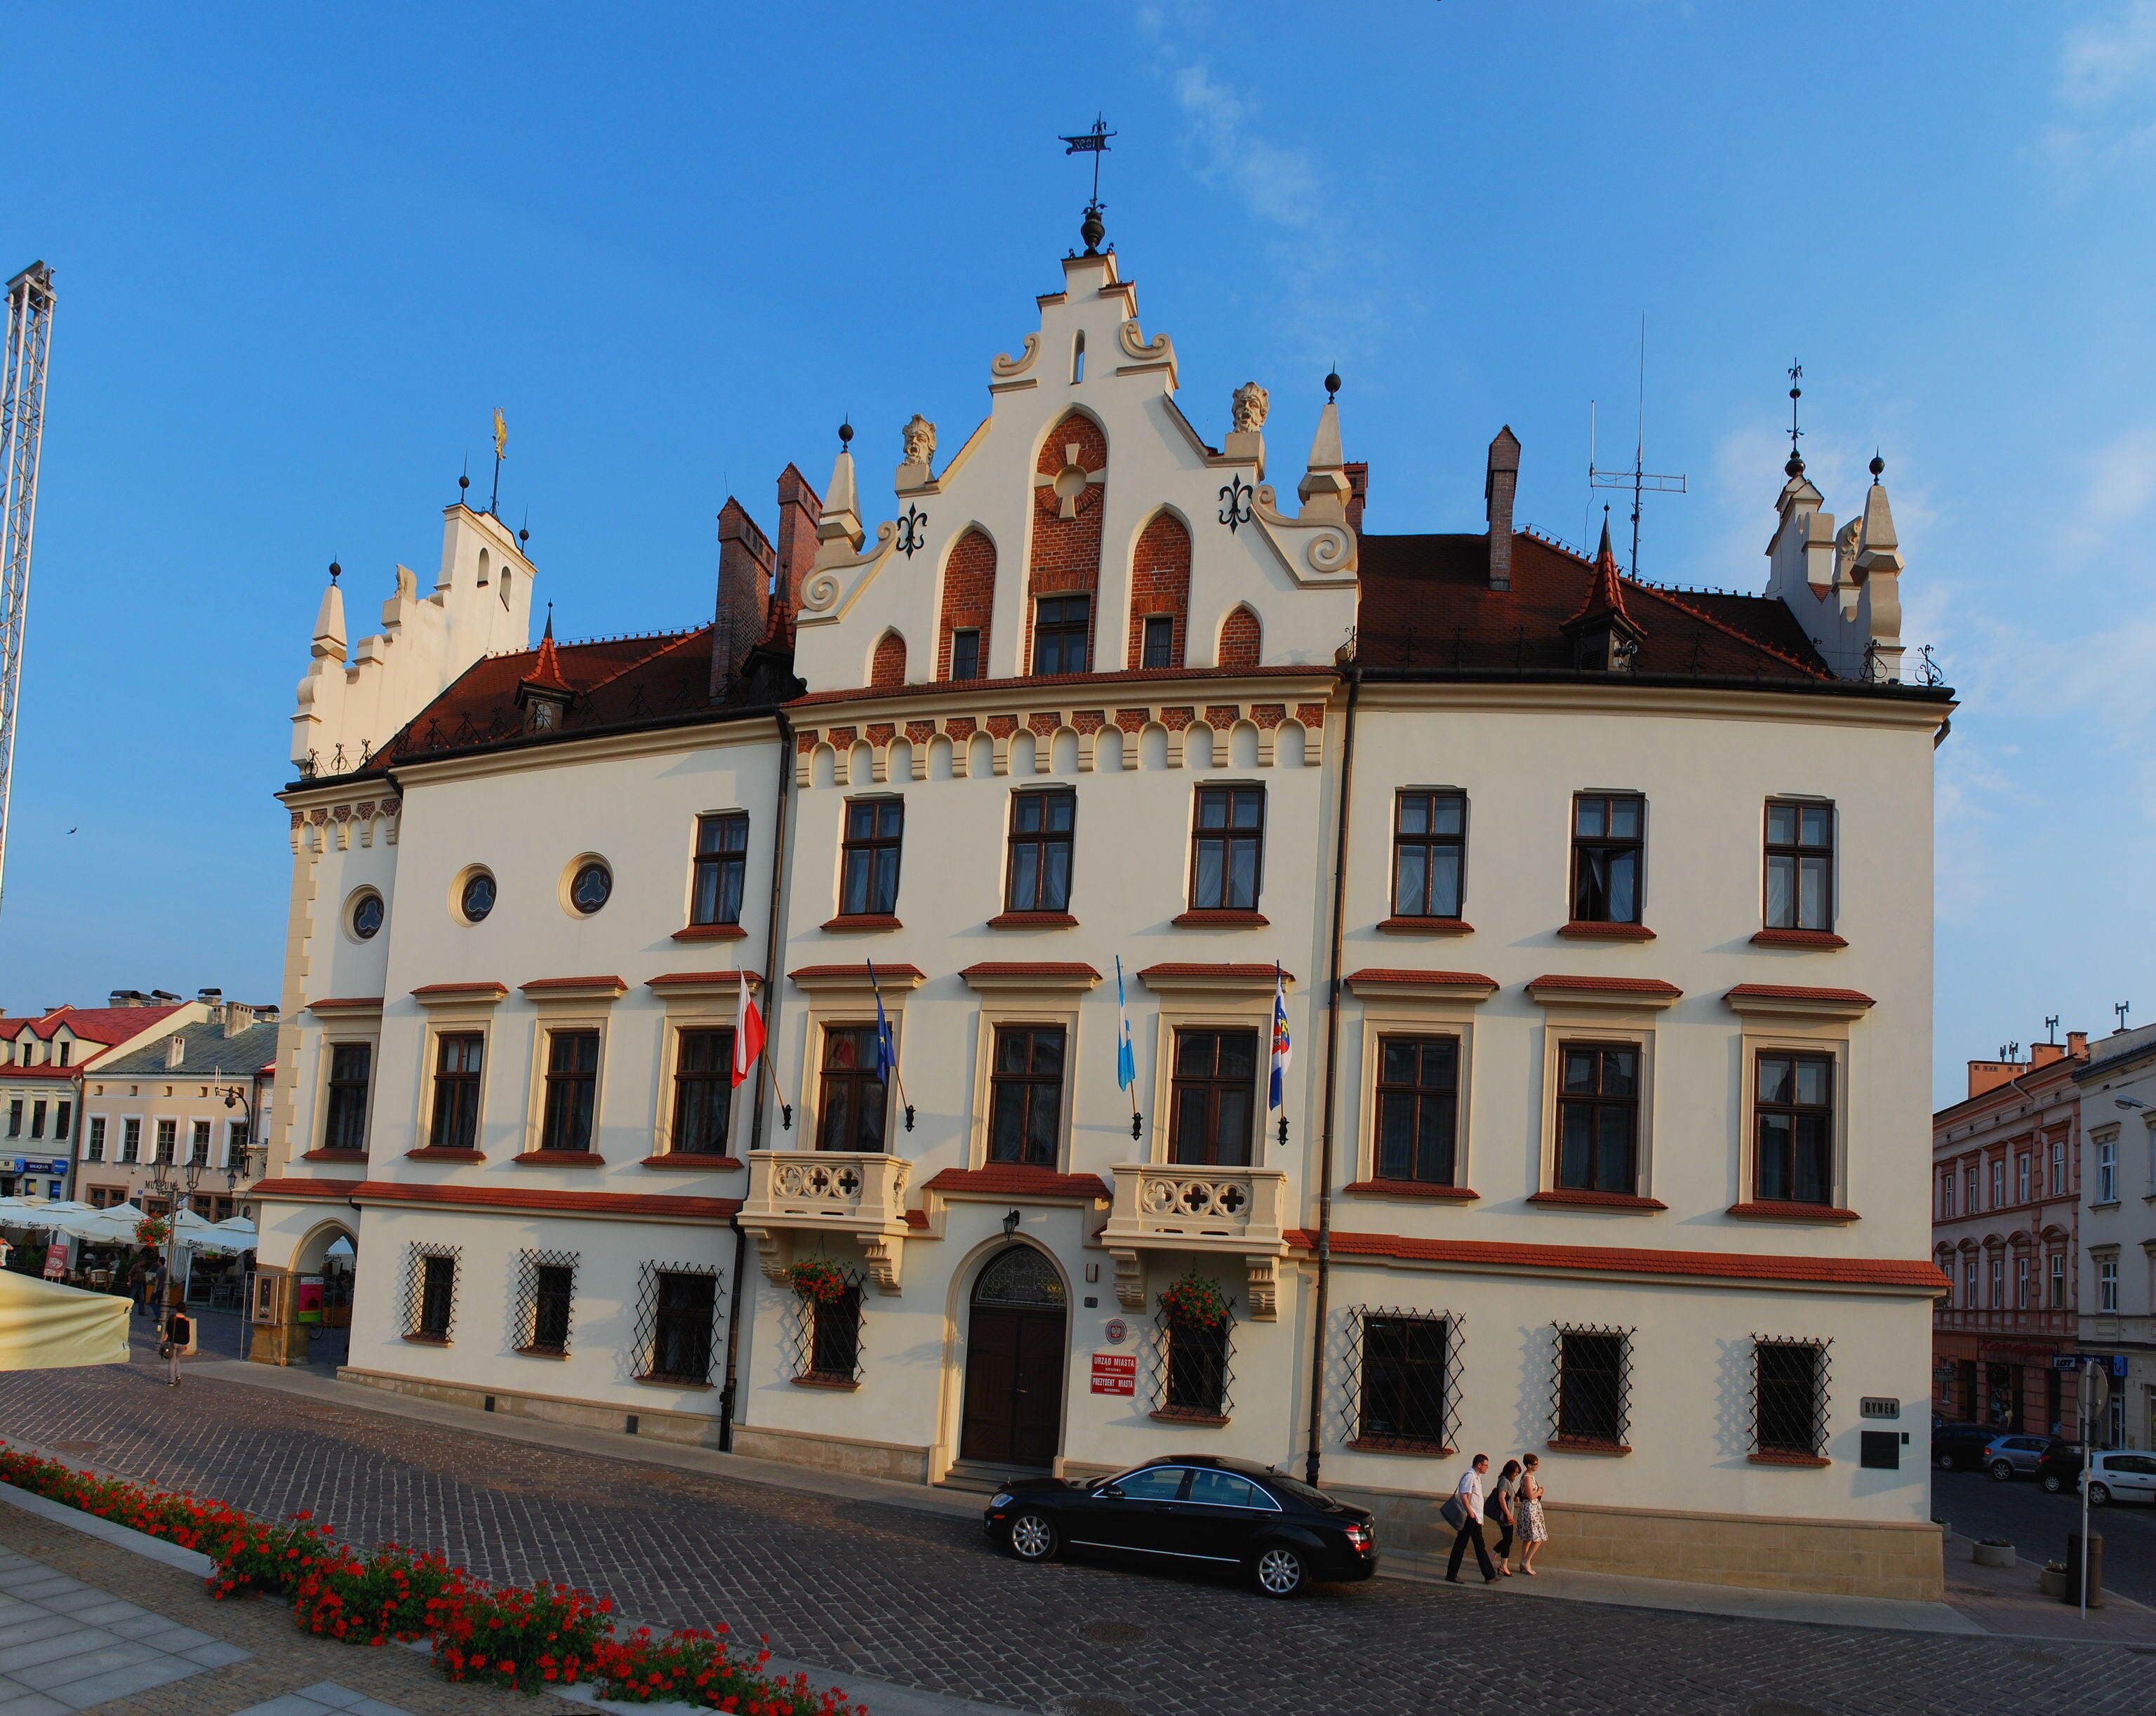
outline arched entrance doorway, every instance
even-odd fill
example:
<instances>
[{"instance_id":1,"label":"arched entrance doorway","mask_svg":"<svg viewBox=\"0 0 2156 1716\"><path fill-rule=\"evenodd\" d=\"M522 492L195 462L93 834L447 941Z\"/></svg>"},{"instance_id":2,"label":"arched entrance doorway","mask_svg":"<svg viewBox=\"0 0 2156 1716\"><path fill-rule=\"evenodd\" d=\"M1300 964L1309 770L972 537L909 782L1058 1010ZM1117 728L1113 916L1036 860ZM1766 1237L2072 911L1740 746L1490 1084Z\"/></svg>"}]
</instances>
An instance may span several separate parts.
<instances>
[{"instance_id":1,"label":"arched entrance doorway","mask_svg":"<svg viewBox=\"0 0 2156 1716\"><path fill-rule=\"evenodd\" d=\"M996 1464L1049 1467L1057 1453L1066 1342L1067 1292L1053 1261L1030 1246L1014 1245L992 1256L978 1277L970 1303L960 1458Z\"/></svg>"}]
</instances>

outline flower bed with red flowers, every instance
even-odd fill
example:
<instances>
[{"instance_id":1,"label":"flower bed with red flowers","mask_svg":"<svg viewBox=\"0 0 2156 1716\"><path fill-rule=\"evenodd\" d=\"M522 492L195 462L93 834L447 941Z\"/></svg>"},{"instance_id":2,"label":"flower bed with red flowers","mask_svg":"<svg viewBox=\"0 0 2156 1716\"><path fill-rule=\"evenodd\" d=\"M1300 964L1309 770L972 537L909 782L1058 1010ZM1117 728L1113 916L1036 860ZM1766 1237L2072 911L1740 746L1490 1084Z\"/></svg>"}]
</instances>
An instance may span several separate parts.
<instances>
[{"instance_id":1,"label":"flower bed with red flowers","mask_svg":"<svg viewBox=\"0 0 2156 1716\"><path fill-rule=\"evenodd\" d=\"M680 1631L661 1637L642 1627L624 1639L613 1636L610 1600L562 1585L495 1586L475 1579L435 1555L388 1543L370 1551L345 1544L303 1512L280 1523L264 1523L226 1505L98 1476L0 1445L0 1481L205 1554L215 1564L208 1590L218 1599L271 1595L293 1602L295 1625L309 1633L370 1646L431 1636L434 1659L448 1678L534 1693L588 1680L601 1698L637 1703L677 1700L741 1716L868 1716L834 1689L814 1692L804 1674L786 1678L767 1672L768 1651L743 1652L725 1640L726 1629Z\"/></svg>"}]
</instances>

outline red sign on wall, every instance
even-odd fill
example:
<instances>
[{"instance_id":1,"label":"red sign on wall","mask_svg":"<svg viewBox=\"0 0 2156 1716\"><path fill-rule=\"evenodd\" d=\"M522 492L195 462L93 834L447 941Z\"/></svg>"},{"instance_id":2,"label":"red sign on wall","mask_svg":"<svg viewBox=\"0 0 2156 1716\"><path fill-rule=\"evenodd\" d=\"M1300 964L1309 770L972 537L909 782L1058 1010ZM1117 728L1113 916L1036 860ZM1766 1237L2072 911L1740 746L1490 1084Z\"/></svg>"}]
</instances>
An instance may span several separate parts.
<instances>
[{"instance_id":1,"label":"red sign on wall","mask_svg":"<svg viewBox=\"0 0 2156 1716\"><path fill-rule=\"evenodd\" d=\"M1134 1396L1137 1364L1136 1355L1096 1352L1092 1356L1091 1391L1094 1395Z\"/></svg>"}]
</instances>

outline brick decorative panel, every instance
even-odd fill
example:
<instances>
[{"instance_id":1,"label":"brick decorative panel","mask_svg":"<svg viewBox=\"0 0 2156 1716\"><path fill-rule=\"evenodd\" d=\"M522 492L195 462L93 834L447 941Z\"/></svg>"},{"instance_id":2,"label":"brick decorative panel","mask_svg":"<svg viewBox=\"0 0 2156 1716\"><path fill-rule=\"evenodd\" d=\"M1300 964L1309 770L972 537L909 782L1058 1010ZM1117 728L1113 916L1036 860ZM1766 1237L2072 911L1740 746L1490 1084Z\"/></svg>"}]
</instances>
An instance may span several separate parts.
<instances>
[{"instance_id":1,"label":"brick decorative panel","mask_svg":"<svg viewBox=\"0 0 2156 1716\"><path fill-rule=\"evenodd\" d=\"M859 735L856 729L851 727L842 727L831 729L829 734L829 742L835 749L843 750L849 748L857 742Z\"/></svg>"},{"instance_id":2,"label":"brick decorative panel","mask_svg":"<svg viewBox=\"0 0 2156 1716\"><path fill-rule=\"evenodd\" d=\"M1143 708L1120 708L1116 711L1115 723L1121 731L1134 734L1139 732L1150 719L1150 712Z\"/></svg>"},{"instance_id":3,"label":"brick decorative panel","mask_svg":"<svg viewBox=\"0 0 2156 1716\"><path fill-rule=\"evenodd\" d=\"M978 723L971 716L948 718L944 724L945 733L956 742L962 742L971 737L978 729Z\"/></svg>"},{"instance_id":4,"label":"brick decorative panel","mask_svg":"<svg viewBox=\"0 0 2156 1716\"><path fill-rule=\"evenodd\" d=\"M1260 704L1252 706L1250 717L1259 728L1266 730L1276 728L1285 722L1286 711L1284 705Z\"/></svg>"},{"instance_id":5,"label":"brick decorative panel","mask_svg":"<svg viewBox=\"0 0 2156 1716\"><path fill-rule=\"evenodd\" d=\"M1169 666L1181 666L1184 664L1192 547L1189 533L1179 518L1164 512L1156 516L1142 533L1133 553L1130 623L1126 666L1135 670L1142 665L1143 620L1147 616L1169 615L1173 621Z\"/></svg>"},{"instance_id":6,"label":"brick decorative panel","mask_svg":"<svg viewBox=\"0 0 2156 1716\"><path fill-rule=\"evenodd\" d=\"M1301 725L1312 729L1322 728L1324 723L1327 706L1322 703L1299 703L1296 708L1296 718Z\"/></svg>"},{"instance_id":7,"label":"brick decorative panel","mask_svg":"<svg viewBox=\"0 0 2156 1716\"><path fill-rule=\"evenodd\" d=\"M1014 716L1006 714L988 717L985 723L987 731L994 737L1006 739L1017 731L1018 722Z\"/></svg>"},{"instance_id":8,"label":"brick decorative panel","mask_svg":"<svg viewBox=\"0 0 2156 1716\"><path fill-rule=\"evenodd\" d=\"M797 752L801 754L807 754L814 749L819 742L819 733L812 729L798 732L796 737Z\"/></svg>"},{"instance_id":9,"label":"brick decorative panel","mask_svg":"<svg viewBox=\"0 0 2156 1716\"><path fill-rule=\"evenodd\" d=\"M1240 717L1238 706L1207 705L1205 714L1205 723L1217 731L1223 730L1235 724Z\"/></svg>"},{"instance_id":10,"label":"brick decorative panel","mask_svg":"<svg viewBox=\"0 0 2156 1716\"><path fill-rule=\"evenodd\" d=\"M906 733L910 742L917 747L925 743L933 737L935 732L935 722L928 720L908 721L906 726Z\"/></svg>"},{"instance_id":11,"label":"brick decorative panel","mask_svg":"<svg viewBox=\"0 0 2156 1716\"><path fill-rule=\"evenodd\" d=\"M977 529L968 532L952 549L945 568L942 614L938 630L937 680L947 680L950 673L951 635L954 629L978 629L980 634L980 659L984 674L988 662L993 603L997 567L996 548L986 535Z\"/></svg>"},{"instance_id":12,"label":"brick decorative panel","mask_svg":"<svg viewBox=\"0 0 2156 1716\"><path fill-rule=\"evenodd\" d=\"M1026 722L1027 728L1035 735L1045 737L1053 734L1062 725L1060 714L1054 712L1036 712L1029 715Z\"/></svg>"},{"instance_id":13,"label":"brick decorative panel","mask_svg":"<svg viewBox=\"0 0 2156 1716\"><path fill-rule=\"evenodd\" d=\"M1158 715L1162 725L1171 732L1180 732L1190 726L1194 719L1194 710L1188 706L1163 709Z\"/></svg>"},{"instance_id":14,"label":"brick decorative panel","mask_svg":"<svg viewBox=\"0 0 2156 1716\"><path fill-rule=\"evenodd\" d=\"M1075 712L1071 717L1071 725L1081 735L1090 735L1101 730L1106 724L1105 712L1098 710Z\"/></svg>"},{"instance_id":15,"label":"brick decorative panel","mask_svg":"<svg viewBox=\"0 0 2156 1716\"><path fill-rule=\"evenodd\" d=\"M886 690L901 687L906 683L906 647L904 639L895 631L887 630L878 641L872 656L870 684L871 689Z\"/></svg>"},{"instance_id":16,"label":"brick decorative panel","mask_svg":"<svg viewBox=\"0 0 2156 1716\"><path fill-rule=\"evenodd\" d=\"M1240 605L1228 614L1222 623L1218 655L1219 665L1223 667L1255 667L1260 664L1261 632L1257 615L1246 605Z\"/></svg>"},{"instance_id":17,"label":"brick decorative panel","mask_svg":"<svg viewBox=\"0 0 2156 1716\"><path fill-rule=\"evenodd\" d=\"M1066 519L1060 516L1060 502L1053 486L1044 485L1035 489L1035 514L1028 588L1029 594L1095 592L1098 586L1105 483L1088 483L1075 498L1075 516ZM1070 446L1078 448L1075 463L1088 472L1105 471L1108 451L1102 432L1091 419L1074 409L1050 433L1040 450L1036 467L1039 475L1052 477L1065 468ZM1025 672L1031 670L1033 619L1029 599L1024 632Z\"/></svg>"},{"instance_id":18,"label":"brick decorative panel","mask_svg":"<svg viewBox=\"0 0 2156 1716\"><path fill-rule=\"evenodd\" d=\"M889 745L896 735L896 727L891 723L873 723L866 728L866 737L870 745L880 748Z\"/></svg>"}]
</instances>

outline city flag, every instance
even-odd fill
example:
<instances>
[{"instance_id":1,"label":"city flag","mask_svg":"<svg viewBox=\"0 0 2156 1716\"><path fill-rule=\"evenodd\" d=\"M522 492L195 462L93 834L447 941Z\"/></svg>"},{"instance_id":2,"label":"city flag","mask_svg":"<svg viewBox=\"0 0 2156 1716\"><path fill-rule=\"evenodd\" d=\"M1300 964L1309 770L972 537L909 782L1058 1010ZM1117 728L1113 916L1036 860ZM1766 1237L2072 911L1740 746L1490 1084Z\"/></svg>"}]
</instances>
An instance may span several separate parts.
<instances>
[{"instance_id":1,"label":"city flag","mask_svg":"<svg viewBox=\"0 0 2156 1716\"><path fill-rule=\"evenodd\" d=\"M731 1084L737 1087L749 1076L767 1040L764 1023L751 994L747 974L744 971L741 974Z\"/></svg>"},{"instance_id":2,"label":"city flag","mask_svg":"<svg viewBox=\"0 0 2156 1716\"><path fill-rule=\"evenodd\" d=\"M891 1080L896 1066L896 1054L891 1027L886 1015L875 975L872 961L865 961L875 1000L876 1010L876 1073L879 1079L887 1083Z\"/></svg>"},{"instance_id":3,"label":"city flag","mask_svg":"<svg viewBox=\"0 0 2156 1716\"><path fill-rule=\"evenodd\" d=\"M1270 1056L1269 1110L1284 1107L1284 1076L1291 1060L1291 1044L1285 1007L1284 979L1276 961L1275 1005L1273 1011Z\"/></svg>"},{"instance_id":4,"label":"city flag","mask_svg":"<svg viewBox=\"0 0 2156 1716\"><path fill-rule=\"evenodd\" d=\"M1118 1004L1117 1078L1119 1087L1130 1090L1134 1085L1137 1077L1132 1035L1127 1015L1124 981L1120 959L1117 955L1116 965Z\"/></svg>"}]
</instances>

